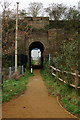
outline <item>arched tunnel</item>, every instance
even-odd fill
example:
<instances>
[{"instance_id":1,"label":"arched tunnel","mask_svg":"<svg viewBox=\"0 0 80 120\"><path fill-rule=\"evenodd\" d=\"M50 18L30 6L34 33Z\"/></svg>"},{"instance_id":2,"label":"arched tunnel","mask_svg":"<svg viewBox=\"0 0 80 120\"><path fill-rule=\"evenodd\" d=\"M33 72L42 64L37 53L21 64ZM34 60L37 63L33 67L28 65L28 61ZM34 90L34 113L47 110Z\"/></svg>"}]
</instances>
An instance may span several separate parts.
<instances>
[{"instance_id":1,"label":"arched tunnel","mask_svg":"<svg viewBox=\"0 0 80 120\"><path fill-rule=\"evenodd\" d=\"M42 68L43 66L43 57L44 47L42 43L38 41L34 42L32 42L29 47L29 64L31 68L31 66L36 69L37 68ZM31 62L31 51L34 49L36 48L40 49L41 53L41 59L40 57L41 61L40 65L32 65Z\"/></svg>"}]
</instances>

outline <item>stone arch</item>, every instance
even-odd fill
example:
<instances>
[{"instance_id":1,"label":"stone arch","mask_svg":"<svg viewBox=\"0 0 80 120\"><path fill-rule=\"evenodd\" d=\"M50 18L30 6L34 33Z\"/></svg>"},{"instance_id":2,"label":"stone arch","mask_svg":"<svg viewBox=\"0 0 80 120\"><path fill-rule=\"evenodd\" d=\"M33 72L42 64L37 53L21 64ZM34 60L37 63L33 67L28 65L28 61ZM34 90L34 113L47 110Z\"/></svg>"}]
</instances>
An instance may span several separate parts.
<instances>
[{"instance_id":1,"label":"stone arch","mask_svg":"<svg viewBox=\"0 0 80 120\"><path fill-rule=\"evenodd\" d=\"M29 64L31 68L31 50L35 48L36 48L40 49L41 53L41 64L36 66L33 66L33 68L42 68L43 66L43 58L44 46L41 42L37 41L33 42L32 42L29 47Z\"/></svg>"}]
</instances>

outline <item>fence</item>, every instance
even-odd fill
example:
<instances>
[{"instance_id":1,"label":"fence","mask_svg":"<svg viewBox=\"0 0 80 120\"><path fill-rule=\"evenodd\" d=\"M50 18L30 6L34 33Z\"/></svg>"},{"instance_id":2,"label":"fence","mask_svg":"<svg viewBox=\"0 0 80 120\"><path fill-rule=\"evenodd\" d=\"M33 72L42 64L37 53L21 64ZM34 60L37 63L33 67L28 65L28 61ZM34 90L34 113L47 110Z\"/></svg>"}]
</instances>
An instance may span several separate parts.
<instances>
[{"instance_id":1,"label":"fence","mask_svg":"<svg viewBox=\"0 0 80 120\"><path fill-rule=\"evenodd\" d=\"M15 72L15 67L11 67L7 68L2 68L2 75L3 79L7 79L11 80L13 76L13 75ZM21 75L22 74L23 76L24 72L24 67L22 66L18 66L17 70L18 68L18 74Z\"/></svg>"},{"instance_id":2,"label":"fence","mask_svg":"<svg viewBox=\"0 0 80 120\"><path fill-rule=\"evenodd\" d=\"M79 76L80 78L79 71L77 70L75 70L75 73L64 71L62 71L58 69L54 68L56 67L50 66L52 75L56 77L57 77L57 79L65 83L66 85L67 83L68 82L62 79L63 78L58 77L58 71L60 73L61 72L63 74L64 73L72 75L75 77L75 84L69 83L69 85L75 88L75 89L80 88L80 86L78 86L79 84ZM56 74L53 73L53 70L56 71Z\"/></svg>"}]
</instances>

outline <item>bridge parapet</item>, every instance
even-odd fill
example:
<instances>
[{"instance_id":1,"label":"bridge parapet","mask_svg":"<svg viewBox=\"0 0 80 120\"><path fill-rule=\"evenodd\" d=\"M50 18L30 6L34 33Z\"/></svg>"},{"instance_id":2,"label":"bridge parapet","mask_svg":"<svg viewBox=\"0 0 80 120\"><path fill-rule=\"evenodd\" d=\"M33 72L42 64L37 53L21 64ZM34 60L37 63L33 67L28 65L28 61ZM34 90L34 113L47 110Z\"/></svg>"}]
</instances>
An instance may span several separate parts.
<instances>
[{"instance_id":1,"label":"bridge parapet","mask_svg":"<svg viewBox=\"0 0 80 120\"><path fill-rule=\"evenodd\" d=\"M43 28L47 25L49 25L49 17L26 17L26 20L28 23L30 25L34 28Z\"/></svg>"}]
</instances>

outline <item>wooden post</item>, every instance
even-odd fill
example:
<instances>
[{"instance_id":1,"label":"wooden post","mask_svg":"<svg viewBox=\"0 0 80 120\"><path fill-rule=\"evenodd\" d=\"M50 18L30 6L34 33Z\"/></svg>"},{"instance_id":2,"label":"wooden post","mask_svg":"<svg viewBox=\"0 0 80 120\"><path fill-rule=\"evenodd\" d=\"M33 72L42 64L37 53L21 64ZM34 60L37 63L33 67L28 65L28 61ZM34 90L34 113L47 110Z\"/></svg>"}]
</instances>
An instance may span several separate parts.
<instances>
[{"instance_id":1,"label":"wooden post","mask_svg":"<svg viewBox=\"0 0 80 120\"><path fill-rule=\"evenodd\" d=\"M62 70L61 75L62 80L63 78L63 84L65 80L64 79L64 72Z\"/></svg>"},{"instance_id":2,"label":"wooden post","mask_svg":"<svg viewBox=\"0 0 80 120\"><path fill-rule=\"evenodd\" d=\"M53 72L53 68L51 66L51 75Z\"/></svg>"},{"instance_id":3,"label":"wooden post","mask_svg":"<svg viewBox=\"0 0 80 120\"><path fill-rule=\"evenodd\" d=\"M56 79L58 84L58 79L57 81L58 77L58 72L56 67Z\"/></svg>"},{"instance_id":4,"label":"wooden post","mask_svg":"<svg viewBox=\"0 0 80 120\"><path fill-rule=\"evenodd\" d=\"M77 94L77 88L79 83L79 79L78 74L79 76L79 71L77 70L75 70L76 75L75 76L75 89Z\"/></svg>"}]
</instances>

